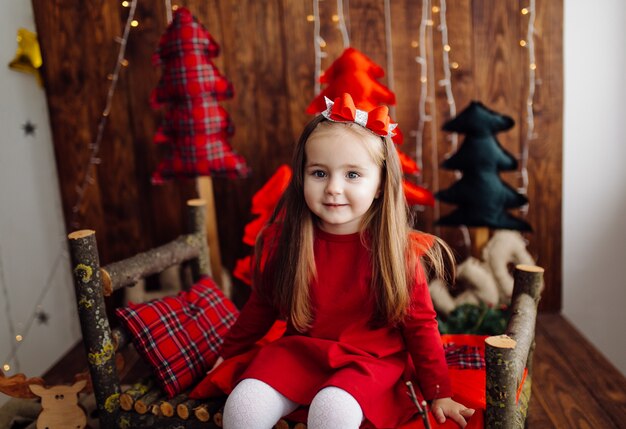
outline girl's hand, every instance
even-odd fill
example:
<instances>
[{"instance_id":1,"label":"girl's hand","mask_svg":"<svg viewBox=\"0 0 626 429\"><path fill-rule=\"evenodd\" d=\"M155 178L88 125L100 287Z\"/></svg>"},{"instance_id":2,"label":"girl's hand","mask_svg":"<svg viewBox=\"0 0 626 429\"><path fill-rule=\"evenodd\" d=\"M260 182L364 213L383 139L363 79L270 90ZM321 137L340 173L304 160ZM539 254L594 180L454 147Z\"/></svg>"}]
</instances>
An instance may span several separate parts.
<instances>
[{"instance_id":1,"label":"girl's hand","mask_svg":"<svg viewBox=\"0 0 626 429\"><path fill-rule=\"evenodd\" d=\"M466 419L468 419L474 414L475 410L468 408L461 404L456 402L449 397L447 398L441 398L433 400L431 407L432 413L438 423L444 423L447 417L451 419L458 424L461 428L465 427L467 423Z\"/></svg>"}]
</instances>

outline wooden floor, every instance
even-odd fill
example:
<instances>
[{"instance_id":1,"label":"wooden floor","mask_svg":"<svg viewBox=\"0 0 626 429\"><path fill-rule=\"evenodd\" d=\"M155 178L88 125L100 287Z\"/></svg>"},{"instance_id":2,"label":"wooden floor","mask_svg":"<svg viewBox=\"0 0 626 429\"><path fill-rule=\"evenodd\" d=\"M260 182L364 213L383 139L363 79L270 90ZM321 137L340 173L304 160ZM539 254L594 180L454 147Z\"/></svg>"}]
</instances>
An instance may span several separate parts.
<instances>
[{"instance_id":1,"label":"wooden floor","mask_svg":"<svg viewBox=\"0 0 626 429\"><path fill-rule=\"evenodd\" d=\"M559 314L540 314L537 325L532 394L527 426L532 429L562 429L591 428L595 429L626 428L626 378L614 367ZM48 384L67 383L71 381L74 374L87 366L81 343L74 348L55 366L44 377Z\"/></svg>"}]
</instances>

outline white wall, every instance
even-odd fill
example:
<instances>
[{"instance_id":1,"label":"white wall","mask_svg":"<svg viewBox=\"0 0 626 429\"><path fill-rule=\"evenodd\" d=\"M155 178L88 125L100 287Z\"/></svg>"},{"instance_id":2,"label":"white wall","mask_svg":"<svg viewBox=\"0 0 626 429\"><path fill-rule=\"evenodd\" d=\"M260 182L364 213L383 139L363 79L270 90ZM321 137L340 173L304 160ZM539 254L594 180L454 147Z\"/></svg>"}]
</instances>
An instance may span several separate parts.
<instances>
[{"instance_id":1,"label":"white wall","mask_svg":"<svg viewBox=\"0 0 626 429\"><path fill-rule=\"evenodd\" d=\"M593 3L582 0L566 0L564 14L565 102L564 123L563 266L564 304L563 313L622 373L626 374L626 109L626 58L624 46L626 39L626 3L622 0L599 0Z\"/></svg>"},{"instance_id":2,"label":"white wall","mask_svg":"<svg viewBox=\"0 0 626 429\"><path fill-rule=\"evenodd\" d=\"M10 70L7 65L15 56L17 31L20 26L35 32L31 1L3 0L0 12L0 258L0 369L8 362L11 368L6 375L14 375L18 369L28 376L40 376L76 343L80 337L63 218L48 115L44 90L33 75ZM38 305L50 316L46 325L33 320ZM22 127L28 120L36 126L35 135L25 135ZM11 323L24 340L18 345L10 331ZM19 346L16 360L7 361L11 354L12 343ZM0 404L9 399L0 393ZM73 376L68 375L68 382L73 381Z\"/></svg>"}]
</instances>

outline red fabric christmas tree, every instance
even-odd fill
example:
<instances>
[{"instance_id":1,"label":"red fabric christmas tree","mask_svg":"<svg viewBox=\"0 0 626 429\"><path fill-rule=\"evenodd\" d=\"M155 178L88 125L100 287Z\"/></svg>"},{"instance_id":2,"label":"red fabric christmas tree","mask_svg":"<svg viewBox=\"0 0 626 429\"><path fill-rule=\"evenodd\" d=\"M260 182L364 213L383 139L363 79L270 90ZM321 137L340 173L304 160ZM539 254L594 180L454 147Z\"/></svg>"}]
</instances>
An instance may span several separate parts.
<instances>
[{"instance_id":1,"label":"red fabric christmas tree","mask_svg":"<svg viewBox=\"0 0 626 429\"><path fill-rule=\"evenodd\" d=\"M227 140L235 130L227 112L217 102L233 97L233 85L219 72L211 60L219 54L219 46L203 25L196 20L186 8L178 8L172 22L162 36L158 48L153 57L153 64L162 68L162 77L151 95L151 100L155 108L165 107L164 120L154 138L155 143L163 145L164 155L152 177L153 183L159 183L166 179L177 177L218 176L231 178L245 177L251 173L243 158L234 153Z\"/></svg>"},{"instance_id":2,"label":"red fabric christmas tree","mask_svg":"<svg viewBox=\"0 0 626 429\"><path fill-rule=\"evenodd\" d=\"M384 70L365 55L356 49L349 47L331 65L320 78L320 82L327 85L315 98L307 108L306 113L314 114L324 111L326 107L324 96L332 100L345 93L349 93L358 109L369 111L382 104L391 105L396 103L395 94L389 89L377 81L384 76ZM429 191L405 180L403 186L408 205L434 205L434 197ZM407 174L419 174L419 168L412 159L398 150L403 172ZM396 127L393 141L398 145L402 143L403 136L400 130Z\"/></svg>"},{"instance_id":3,"label":"red fabric christmas tree","mask_svg":"<svg viewBox=\"0 0 626 429\"><path fill-rule=\"evenodd\" d=\"M256 241L257 236L272 214L279 200L286 189L291 179L292 173L291 168L286 165L281 165L274 174L252 198L251 213L257 217L247 224L244 230L243 242L249 246L254 246ZM251 276L252 264L252 256L248 256L237 260L233 275L248 285L252 284Z\"/></svg>"}]
</instances>

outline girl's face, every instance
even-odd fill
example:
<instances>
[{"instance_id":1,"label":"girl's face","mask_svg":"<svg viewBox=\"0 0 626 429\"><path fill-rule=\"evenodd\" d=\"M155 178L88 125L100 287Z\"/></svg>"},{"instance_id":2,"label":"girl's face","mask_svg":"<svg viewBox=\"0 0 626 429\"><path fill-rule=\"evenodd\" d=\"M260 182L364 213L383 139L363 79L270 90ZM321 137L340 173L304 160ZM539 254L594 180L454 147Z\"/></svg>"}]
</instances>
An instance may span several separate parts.
<instances>
[{"instance_id":1,"label":"girl's face","mask_svg":"<svg viewBox=\"0 0 626 429\"><path fill-rule=\"evenodd\" d=\"M323 124L316 128L309 138L305 145L304 196L307 206L320 219L320 229L335 234L351 234L359 231L361 220L380 193L381 179L381 168L376 162L372 155L376 151L380 150L382 140L365 130L356 130L340 124Z\"/></svg>"}]
</instances>

